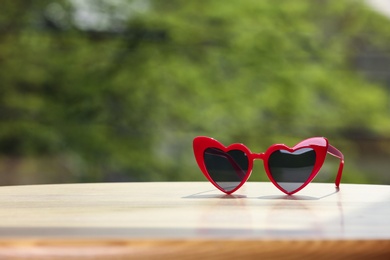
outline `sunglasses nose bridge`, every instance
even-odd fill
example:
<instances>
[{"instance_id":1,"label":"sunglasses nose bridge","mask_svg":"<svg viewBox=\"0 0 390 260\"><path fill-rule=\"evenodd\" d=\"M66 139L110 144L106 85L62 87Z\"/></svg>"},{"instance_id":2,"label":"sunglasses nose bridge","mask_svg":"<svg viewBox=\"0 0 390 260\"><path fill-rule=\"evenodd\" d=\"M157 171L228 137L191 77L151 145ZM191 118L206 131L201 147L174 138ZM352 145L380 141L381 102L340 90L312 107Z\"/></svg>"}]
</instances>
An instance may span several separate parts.
<instances>
[{"instance_id":1,"label":"sunglasses nose bridge","mask_svg":"<svg viewBox=\"0 0 390 260\"><path fill-rule=\"evenodd\" d=\"M264 153L260 153L256 154L253 154L253 159L259 159L264 160Z\"/></svg>"}]
</instances>

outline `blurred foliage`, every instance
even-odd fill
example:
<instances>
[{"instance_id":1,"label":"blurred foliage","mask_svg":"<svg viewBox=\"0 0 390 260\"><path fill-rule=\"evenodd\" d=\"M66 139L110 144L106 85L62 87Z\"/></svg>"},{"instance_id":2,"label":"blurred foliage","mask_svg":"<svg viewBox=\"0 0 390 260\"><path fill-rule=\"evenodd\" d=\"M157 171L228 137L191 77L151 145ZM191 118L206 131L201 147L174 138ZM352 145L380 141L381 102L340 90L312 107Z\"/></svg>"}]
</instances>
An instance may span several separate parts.
<instances>
[{"instance_id":1,"label":"blurred foliage","mask_svg":"<svg viewBox=\"0 0 390 260\"><path fill-rule=\"evenodd\" d=\"M329 137L330 141L344 152L347 159L343 180L349 182L378 182L357 165L362 155L359 150L359 137L387 137L390 129L389 104L389 90L382 83L370 80L356 68L355 59L367 46L389 53L390 21L376 13L357 0L335 1L265 1L247 0L239 1L159 0L99 1L30 1L15 0L3 2L0 14L0 149L4 165L11 159L34 158L47 167L37 168L48 180L75 181L87 181L204 180L192 157L192 138L197 135L210 135L224 143L243 142L253 151L262 152L271 144L281 142L292 145L300 139L316 135ZM263 179L261 165L257 164L254 180ZM385 146L381 154L390 154ZM69 176L49 177L58 174Z\"/></svg>"}]
</instances>

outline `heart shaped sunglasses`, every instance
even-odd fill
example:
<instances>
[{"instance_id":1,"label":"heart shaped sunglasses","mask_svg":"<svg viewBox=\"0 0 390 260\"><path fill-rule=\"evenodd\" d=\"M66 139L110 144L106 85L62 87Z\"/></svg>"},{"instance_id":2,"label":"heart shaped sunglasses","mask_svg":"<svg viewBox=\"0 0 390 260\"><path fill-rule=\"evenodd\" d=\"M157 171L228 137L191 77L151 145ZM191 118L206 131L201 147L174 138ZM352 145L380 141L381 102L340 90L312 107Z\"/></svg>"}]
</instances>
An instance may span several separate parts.
<instances>
[{"instance_id":1,"label":"heart shaped sunglasses","mask_svg":"<svg viewBox=\"0 0 390 260\"><path fill-rule=\"evenodd\" d=\"M301 190L313 180L321 168L325 160L327 153L340 159L340 163L337 176L335 182L337 188L340 184L344 162L344 156L340 151L328 143L327 139L323 137L314 137L302 141L291 148L283 144L275 144L271 146L263 153L253 153L243 144L236 143L226 147L215 139L203 136L200 136L193 139L193 147L195 158L200 169L208 180L218 189L227 194L231 194L240 188L249 179L253 166L253 160L258 159L263 160L266 173L271 182L281 191L289 195L293 194Z\"/></svg>"}]
</instances>

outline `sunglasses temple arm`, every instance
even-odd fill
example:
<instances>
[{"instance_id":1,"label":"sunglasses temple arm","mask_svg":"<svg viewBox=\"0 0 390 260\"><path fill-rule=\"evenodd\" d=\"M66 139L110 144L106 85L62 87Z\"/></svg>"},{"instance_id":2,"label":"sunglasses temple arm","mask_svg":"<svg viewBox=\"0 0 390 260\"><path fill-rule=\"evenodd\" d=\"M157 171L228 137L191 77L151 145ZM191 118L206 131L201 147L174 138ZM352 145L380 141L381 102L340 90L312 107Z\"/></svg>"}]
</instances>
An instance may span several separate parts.
<instances>
[{"instance_id":1,"label":"sunglasses temple arm","mask_svg":"<svg viewBox=\"0 0 390 260\"><path fill-rule=\"evenodd\" d=\"M229 159L228 160L235 170L237 174L240 178L244 178L245 177L245 173L235 161L232 157L225 153L217 151L218 150L213 150L213 152L206 152L206 153L217 156L223 157L227 159Z\"/></svg>"},{"instance_id":2,"label":"sunglasses temple arm","mask_svg":"<svg viewBox=\"0 0 390 260\"><path fill-rule=\"evenodd\" d=\"M342 173L344 165L344 156L338 149L331 145L328 145L328 149L327 152L331 155L340 159L340 163L337 176L335 182L336 187L339 187L341 181Z\"/></svg>"}]
</instances>

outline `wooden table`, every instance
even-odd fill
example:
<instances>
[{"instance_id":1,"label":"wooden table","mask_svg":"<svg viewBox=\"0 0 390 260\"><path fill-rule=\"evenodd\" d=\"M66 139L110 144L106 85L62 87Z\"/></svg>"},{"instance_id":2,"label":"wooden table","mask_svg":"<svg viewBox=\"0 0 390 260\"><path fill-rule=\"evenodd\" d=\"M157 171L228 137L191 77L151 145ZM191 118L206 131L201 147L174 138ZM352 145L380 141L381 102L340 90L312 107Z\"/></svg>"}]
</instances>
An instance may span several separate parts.
<instances>
[{"instance_id":1,"label":"wooden table","mask_svg":"<svg viewBox=\"0 0 390 260\"><path fill-rule=\"evenodd\" d=\"M0 187L0 259L146 259L150 258L169 259L182 259L205 258L222 259L258 257L299 259L303 258L332 259L361 259L390 258L390 186L342 184L338 192L333 184L312 183L294 196L285 196L270 183L248 182L233 195L224 195L207 182L154 182L150 183L119 183L12 186Z\"/></svg>"}]
</instances>

